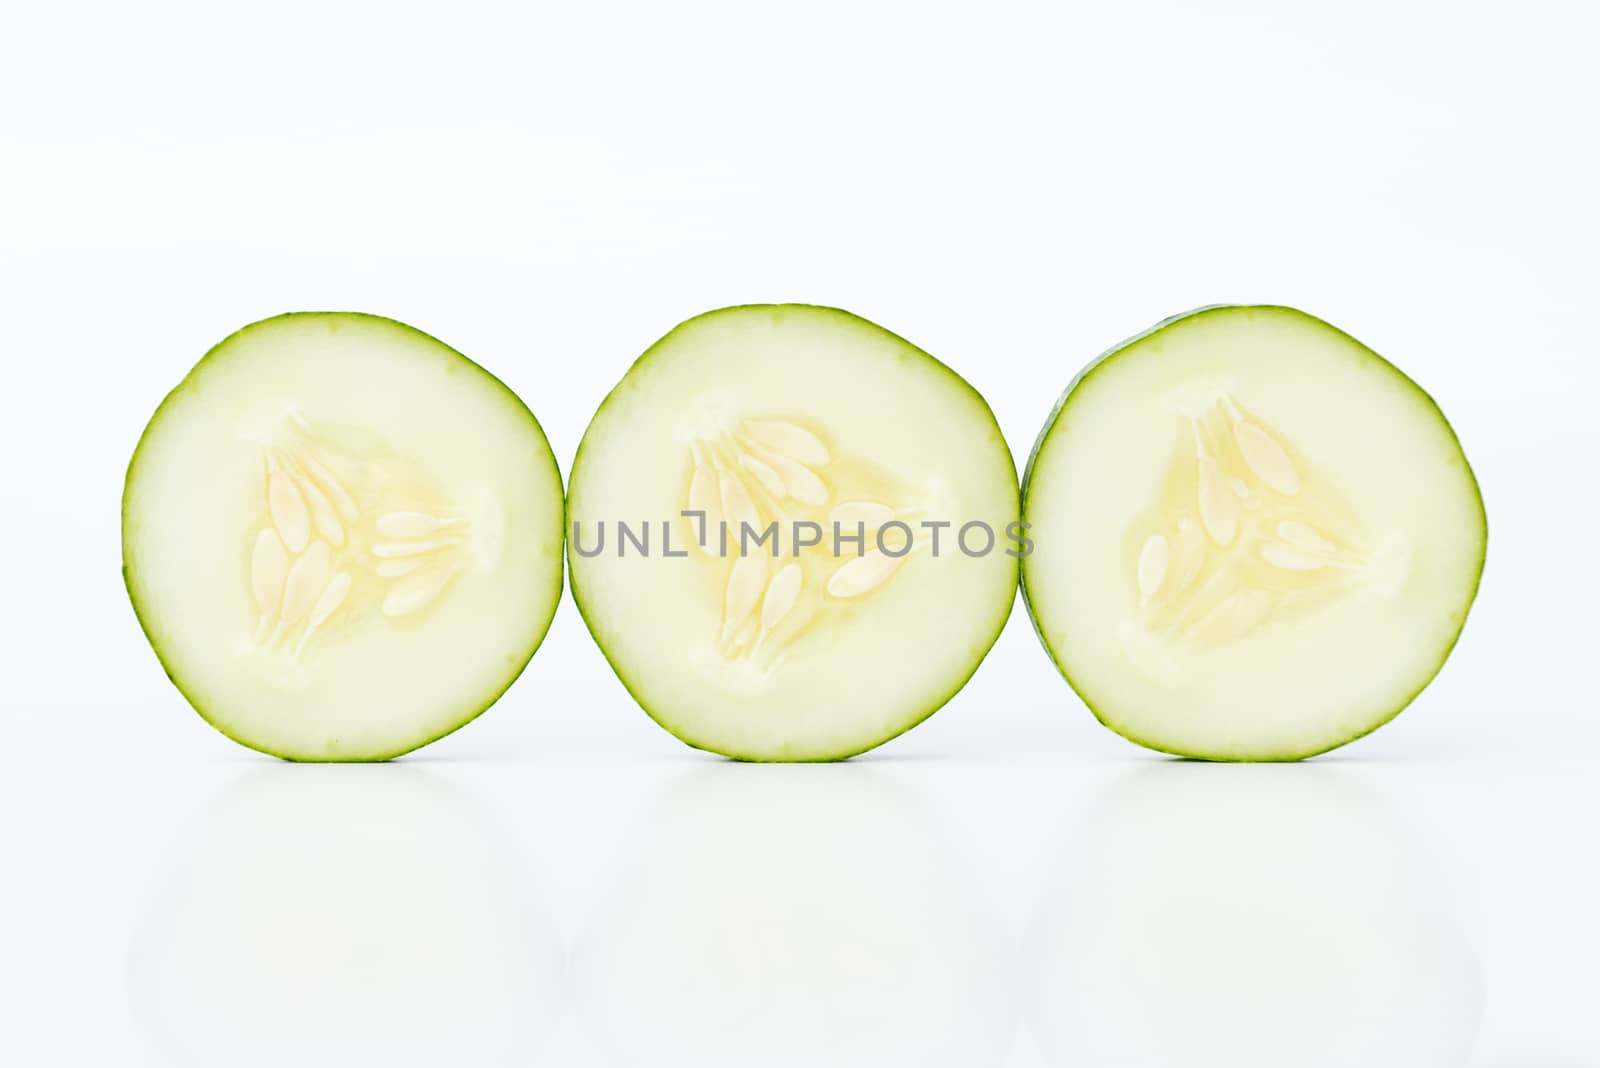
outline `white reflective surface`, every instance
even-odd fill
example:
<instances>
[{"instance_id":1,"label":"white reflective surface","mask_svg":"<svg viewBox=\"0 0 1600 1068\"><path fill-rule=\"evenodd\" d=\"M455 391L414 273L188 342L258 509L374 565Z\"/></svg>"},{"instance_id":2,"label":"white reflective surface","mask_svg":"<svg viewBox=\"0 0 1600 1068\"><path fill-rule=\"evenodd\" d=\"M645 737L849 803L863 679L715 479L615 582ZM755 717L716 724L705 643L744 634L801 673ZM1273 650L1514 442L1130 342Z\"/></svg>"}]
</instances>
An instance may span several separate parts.
<instances>
[{"instance_id":1,"label":"white reflective surface","mask_svg":"<svg viewBox=\"0 0 1600 1068\"><path fill-rule=\"evenodd\" d=\"M995 1063L1007 1040L1006 951L980 896L973 855L942 823L936 801L865 766L762 767L721 764L686 773L652 798L621 839L623 846L577 946L578 994L586 1033L618 1064L716 1067L833 1065L845 1068L900 1064L945 1068Z\"/></svg>"},{"instance_id":2,"label":"white reflective surface","mask_svg":"<svg viewBox=\"0 0 1600 1068\"><path fill-rule=\"evenodd\" d=\"M1289 767L1213 766L1115 755L1077 763L903 756L820 767L744 767L671 752L602 755L581 744L546 762L471 758L360 768L289 766L258 760L20 766L6 782L0 1043L6 1064L610 1066L875 1065L1138 1068L1589 1068L1600 1060L1590 1020L1600 870L1578 818L1600 799L1600 777L1590 765L1467 768L1334 760Z\"/></svg>"},{"instance_id":3,"label":"white reflective surface","mask_svg":"<svg viewBox=\"0 0 1600 1068\"><path fill-rule=\"evenodd\" d=\"M418 768L401 765L350 768L267 765L240 773L202 801L161 867L131 940L128 986L134 1017L159 1063L190 1065L453 1065L470 1068L524 1064L547 1034L554 1007L558 960L548 908L526 876L524 851L497 814Z\"/></svg>"},{"instance_id":4,"label":"white reflective surface","mask_svg":"<svg viewBox=\"0 0 1600 1068\"><path fill-rule=\"evenodd\" d=\"M1335 1068L1448 1068L1462 1064L1477 1035L1481 993L1477 962L1463 929L1459 903L1428 841L1405 810L1331 766L1212 766L1177 762L1128 772L1074 813L1045 886L1045 907L1028 951L1035 955L1033 1014L1048 1050L1064 1064L1207 1068Z\"/></svg>"}]
</instances>

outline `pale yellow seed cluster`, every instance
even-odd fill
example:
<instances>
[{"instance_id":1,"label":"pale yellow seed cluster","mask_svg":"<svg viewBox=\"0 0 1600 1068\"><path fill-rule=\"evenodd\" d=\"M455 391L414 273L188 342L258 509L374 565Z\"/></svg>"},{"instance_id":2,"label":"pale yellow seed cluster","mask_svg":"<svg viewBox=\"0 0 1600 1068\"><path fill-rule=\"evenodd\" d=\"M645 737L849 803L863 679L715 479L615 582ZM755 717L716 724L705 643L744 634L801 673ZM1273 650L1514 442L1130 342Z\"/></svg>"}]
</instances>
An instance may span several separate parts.
<instances>
[{"instance_id":1,"label":"pale yellow seed cluster","mask_svg":"<svg viewBox=\"0 0 1600 1068\"><path fill-rule=\"evenodd\" d=\"M283 434L294 443L263 446L265 524L252 534L249 549L249 586L258 616L255 640L265 648L296 658L335 615L350 607L355 593L368 589L382 616L395 621L416 614L435 602L462 568L460 554L452 551L468 539L466 519L419 510L386 511L369 524L350 487L378 477L348 456L336 465L311 442L314 432L304 420L296 417ZM342 477L334 474L333 465L348 473Z\"/></svg>"},{"instance_id":2,"label":"pale yellow seed cluster","mask_svg":"<svg viewBox=\"0 0 1600 1068\"><path fill-rule=\"evenodd\" d=\"M754 657L770 668L781 659L775 648L793 640L828 602L859 599L882 587L903 565L905 558L886 555L873 546L874 533L885 523L913 513L873 499L838 500L839 487L829 482L839 458L819 434L788 418L742 419L722 432L697 438L690 447L690 473L684 508L704 515L702 553L722 557L722 523L728 531L718 649L726 658ZM742 552L739 534L745 526L758 533L776 521L785 551L794 521L817 522L825 532L823 544L806 553L809 565L830 545L834 522L850 534L864 530L866 547L860 555L847 555L822 579L821 572L784 551L776 560L768 547L751 545ZM819 582L820 589L807 584L808 572Z\"/></svg>"},{"instance_id":3,"label":"pale yellow seed cluster","mask_svg":"<svg viewBox=\"0 0 1600 1068\"><path fill-rule=\"evenodd\" d=\"M1207 412L1182 417L1184 435L1153 513L1135 522L1134 587L1148 627L1197 648L1213 647L1243 638L1284 612L1314 610L1346 588L1341 577L1360 570L1365 561L1362 526L1328 485L1319 482L1293 454L1286 438L1246 413L1232 396L1223 392Z\"/></svg>"},{"instance_id":4,"label":"pale yellow seed cluster","mask_svg":"<svg viewBox=\"0 0 1600 1068\"><path fill-rule=\"evenodd\" d=\"M270 523L254 535L250 566L251 587L258 613L257 640L272 649L292 640L290 655L298 656L315 633L342 607L354 583L348 571L336 566L335 551L348 543L347 531L360 517L354 499L324 465L309 456L271 448L264 450L266 512Z\"/></svg>"}]
</instances>

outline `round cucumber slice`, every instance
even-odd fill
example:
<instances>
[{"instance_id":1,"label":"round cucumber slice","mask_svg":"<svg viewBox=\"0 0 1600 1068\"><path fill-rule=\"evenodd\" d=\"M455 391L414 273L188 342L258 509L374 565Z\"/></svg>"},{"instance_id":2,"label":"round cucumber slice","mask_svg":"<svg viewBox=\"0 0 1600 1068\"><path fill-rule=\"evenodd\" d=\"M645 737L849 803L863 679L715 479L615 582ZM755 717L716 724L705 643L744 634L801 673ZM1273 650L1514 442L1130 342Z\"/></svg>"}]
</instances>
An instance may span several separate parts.
<instances>
[{"instance_id":1,"label":"round cucumber slice","mask_svg":"<svg viewBox=\"0 0 1600 1068\"><path fill-rule=\"evenodd\" d=\"M562 590L562 486L553 454L535 418L506 386L462 355L420 331L385 318L351 313L302 313L271 318L240 330L208 353L154 413L129 466L122 507L124 576L136 614L169 677L202 716L236 742L286 759L316 761L379 760L405 753L453 731L489 707L520 673L543 638Z\"/></svg>"},{"instance_id":2,"label":"round cucumber slice","mask_svg":"<svg viewBox=\"0 0 1600 1068\"><path fill-rule=\"evenodd\" d=\"M1015 465L984 398L948 367L886 330L841 310L799 305L729 307L687 321L649 349L607 397L584 435L571 474L569 568L575 600L595 639L628 691L657 722L689 745L750 761L841 759L871 749L930 716L963 686L997 637L1016 597L1018 492Z\"/></svg>"},{"instance_id":3,"label":"round cucumber slice","mask_svg":"<svg viewBox=\"0 0 1600 1068\"><path fill-rule=\"evenodd\" d=\"M1023 593L1041 640L1067 681L1104 724L1133 741L1169 753L1216 760L1292 760L1314 755L1361 737L1396 716L1438 672L1463 627L1484 563L1488 528L1478 487L1455 434L1432 399L1398 369L1341 331L1301 311L1276 306L1220 306L1171 318L1101 356L1064 393L1035 445L1024 482L1024 514L1038 547L1023 563Z\"/></svg>"}]
</instances>

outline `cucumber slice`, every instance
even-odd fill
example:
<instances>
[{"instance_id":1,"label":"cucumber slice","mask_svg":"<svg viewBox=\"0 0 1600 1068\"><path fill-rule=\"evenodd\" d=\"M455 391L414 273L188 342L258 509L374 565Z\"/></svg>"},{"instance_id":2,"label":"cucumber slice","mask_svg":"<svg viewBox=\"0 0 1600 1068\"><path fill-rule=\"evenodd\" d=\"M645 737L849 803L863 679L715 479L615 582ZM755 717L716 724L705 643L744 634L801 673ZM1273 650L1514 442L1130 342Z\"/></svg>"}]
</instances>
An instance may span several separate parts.
<instances>
[{"instance_id":1,"label":"cucumber slice","mask_svg":"<svg viewBox=\"0 0 1600 1068\"><path fill-rule=\"evenodd\" d=\"M569 568L575 600L592 634L626 688L656 721L690 746L749 760L836 760L873 748L930 716L959 690L997 638L1015 598L1018 542L1006 537L1017 516L1019 486L1009 450L983 397L949 368L897 336L847 312L811 306L740 306L704 314L679 326L641 357L603 403L584 435L571 475ZM739 542L744 525L767 540Z\"/></svg>"},{"instance_id":2,"label":"cucumber slice","mask_svg":"<svg viewBox=\"0 0 1600 1068\"><path fill-rule=\"evenodd\" d=\"M294 761L384 760L419 747L460 727L490 706L524 668L546 632L562 589L562 487L553 454L535 418L508 388L464 356L410 326L373 316L343 312L281 315L243 328L209 352L157 409L129 465L122 509L124 576L136 614L168 675L199 713L226 736L252 748Z\"/></svg>"},{"instance_id":3,"label":"cucumber slice","mask_svg":"<svg viewBox=\"0 0 1600 1068\"><path fill-rule=\"evenodd\" d=\"M1483 567L1488 529L1476 481L1452 429L1432 399L1394 366L1332 326L1295 309L1270 306L1221 306L1171 318L1098 358L1067 388L1035 445L1024 484L1024 512L1038 549L1023 562L1023 592L1040 638L1067 681L1105 725L1137 743L1169 753L1217 760L1290 760L1315 755L1367 734L1398 714L1438 672L1461 631Z\"/></svg>"}]
</instances>

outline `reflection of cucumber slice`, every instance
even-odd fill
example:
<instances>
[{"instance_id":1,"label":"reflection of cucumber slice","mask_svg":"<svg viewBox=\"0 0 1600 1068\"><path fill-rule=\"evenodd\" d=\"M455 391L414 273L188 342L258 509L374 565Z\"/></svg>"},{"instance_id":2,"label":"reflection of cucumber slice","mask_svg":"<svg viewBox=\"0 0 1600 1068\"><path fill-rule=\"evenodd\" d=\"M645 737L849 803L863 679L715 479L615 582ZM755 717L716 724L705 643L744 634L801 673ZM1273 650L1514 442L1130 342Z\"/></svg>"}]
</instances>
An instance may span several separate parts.
<instances>
[{"instance_id":1,"label":"reflection of cucumber slice","mask_svg":"<svg viewBox=\"0 0 1600 1068\"><path fill-rule=\"evenodd\" d=\"M390 320L358 314L297 314L257 322L223 341L196 366L153 416L129 467L123 502L124 574L136 613L169 676L202 715L230 738L265 752L296 760L367 760L396 756L451 732L487 708L512 682L543 638L561 591L562 489L554 457L536 420L509 389L469 360L429 336Z\"/></svg>"},{"instance_id":2,"label":"reflection of cucumber slice","mask_svg":"<svg viewBox=\"0 0 1600 1068\"><path fill-rule=\"evenodd\" d=\"M476 797L412 767L292 768L269 764L236 777L193 808L192 820L166 853L134 927L127 977L133 1019L153 1049L140 1063L178 1068L445 1068L504 1068L544 1063L537 1055L555 1020L561 956L542 896L523 864L518 833Z\"/></svg>"},{"instance_id":3,"label":"reflection of cucumber slice","mask_svg":"<svg viewBox=\"0 0 1600 1068\"><path fill-rule=\"evenodd\" d=\"M960 689L999 634L1015 598L1018 541L1006 538L1018 501L1015 468L994 416L976 391L949 368L889 332L840 310L794 305L729 308L680 325L636 363L595 415L573 464L568 504L574 531L568 558L575 598L596 640L630 692L656 721L692 746L757 761L836 759L869 749L921 722ZM759 536L776 523L772 540L738 549L742 524ZM863 542L833 541L833 524ZM640 527L648 531L649 555L636 545ZM626 542L617 524L626 522L637 540Z\"/></svg>"},{"instance_id":4,"label":"reflection of cucumber slice","mask_svg":"<svg viewBox=\"0 0 1600 1068\"><path fill-rule=\"evenodd\" d=\"M579 1018L600 1047L595 1062L644 1068L971 1068L1000 1064L1008 1029L1010 968L971 875L975 868L937 806L899 782L878 781L868 769L826 765L765 768L725 763L700 768L651 797L609 877L597 882L592 921L573 958Z\"/></svg>"},{"instance_id":5,"label":"reflection of cucumber slice","mask_svg":"<svg viewBox=\"0 0 1600 1068\"><path fill-rule=\"evenodd\" d=\"M1329 767L1214 767L1182 764L1142 768L1081 803L1053 862L1043 865L1040 918L1025 939L1032 1014L1049 1064L1066 1068L1459 1068L1467 1062L1482 1012L1481 972L1462 927L1450 880L1403 807Z\"/></svg>"},{"instance_id":6,"label":"reflection of cucumber slice","mask_svg":"<svg viewBox=\"0 0 1600 1068\"><path fill-rule=\"evenodd\" d=\"M1461 631L1483 567L1487 526L1476 482L1453 432L1432 399L1395 367L1330 325L1291 308L1211 307L1166 321L1099 358L1070 385L1035 445L1024 487L1024 510L1038 549L1023 563L1023 590L1038 632L1063 674L1106 726L1152 749L1211 759L1297 759L1333 748L1373 730L1400 712L1438 671Z\"/></svg>"}]
</instances>

